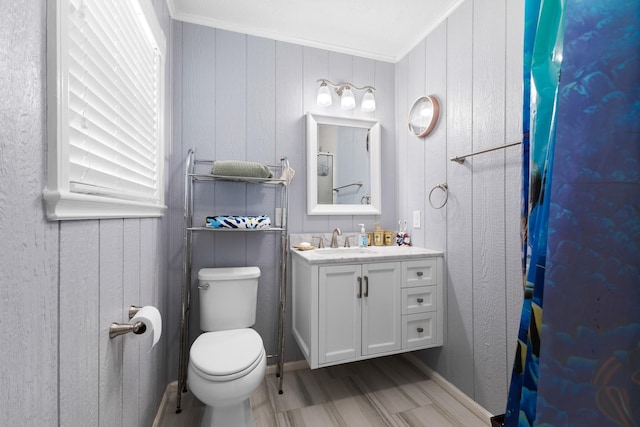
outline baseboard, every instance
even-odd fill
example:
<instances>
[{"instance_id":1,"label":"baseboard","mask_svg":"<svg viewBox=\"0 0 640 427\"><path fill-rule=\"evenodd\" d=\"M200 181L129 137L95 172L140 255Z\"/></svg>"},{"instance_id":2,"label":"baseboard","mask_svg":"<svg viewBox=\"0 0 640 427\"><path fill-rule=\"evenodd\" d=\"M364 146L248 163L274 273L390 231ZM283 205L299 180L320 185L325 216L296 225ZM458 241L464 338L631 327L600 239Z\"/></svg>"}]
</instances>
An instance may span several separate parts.
<instances>
[{"instance_id":1,"label":"baseboard","mask_svg":"<svg viewBox=\"0 0 640 427\"><path fill-rule=\"evenodd\" d=\"M432 369L414 355L410 353L406 353L401 355L424 373L437 384L451 395L463 405L481 419L487 421L488 425L490 425L493 415L479 404L472 399L456 387L437 372Z\"/></svg>"},{"instance_id":2,"label":"baseboard","mask_svg":"<svg viewBox=\"0 0 640 427\"><path fill-rule=\"evenodd\" d=\"M283 372L287 372L305 369L310 368L306 360L297 360L299 361L285 362L283 365ZM267 366L266 371L266 375L276 374L277 370L277 364Z\"/></svg>"},{"instance_id":3,"label":"baseboard","mask_svg":"<svg viewBox=\"0 0 640 427\"><path fill-rule=\"evenodd\" d=\"M177 381L173 381L168 384L167 385L157 412L153 422L152 427L159 427L162 419L163 413L167 406L168 406L168 402L170 398L170 394L177 391Z\"/></svg>"}]
</instances>

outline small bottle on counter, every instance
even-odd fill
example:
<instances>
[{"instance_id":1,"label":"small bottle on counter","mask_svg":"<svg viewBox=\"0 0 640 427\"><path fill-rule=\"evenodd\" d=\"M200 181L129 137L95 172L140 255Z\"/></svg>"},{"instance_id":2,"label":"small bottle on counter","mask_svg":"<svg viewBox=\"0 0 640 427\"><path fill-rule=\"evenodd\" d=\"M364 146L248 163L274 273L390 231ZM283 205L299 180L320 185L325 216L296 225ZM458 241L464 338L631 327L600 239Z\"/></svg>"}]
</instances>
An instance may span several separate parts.
<instances>
[{"instance_id":1,"label":"small bottle on counter","mask_svg":"<svg viewBox=\"0 0 640 427\"><path fill-rule=\"evenodd\" d=\"M368 237L367 239L367 234L365 230L364 224L359 224L361 228L360 229L360 233L358 237L358 246L361 247L366 247L367 245Z\"/></svg>"},{"instance_id":2,"label":"small bottle on counter","mask_svg":"<svg viewBox=\"0 0 640 427\"><path fill-rule=\"evenodd\" d=\"M380 224L376 222L376 228L374 231L374 245L377 246L381 246L383 245L384 235L384 231L380 228Z\"/></svg>"}]
</instances>

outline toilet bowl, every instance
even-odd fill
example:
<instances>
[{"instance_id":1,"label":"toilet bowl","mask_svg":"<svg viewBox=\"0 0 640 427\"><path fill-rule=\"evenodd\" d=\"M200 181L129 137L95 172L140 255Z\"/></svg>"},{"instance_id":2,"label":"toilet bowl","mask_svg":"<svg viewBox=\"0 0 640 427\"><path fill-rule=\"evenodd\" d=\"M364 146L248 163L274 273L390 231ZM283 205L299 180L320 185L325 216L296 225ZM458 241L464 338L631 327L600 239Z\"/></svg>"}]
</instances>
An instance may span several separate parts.
<instances>
[{"instance_id":1,"label":"toilet bowl","mask_svg":"<svg viewBox=\"0 0 640 427\"><path fill-rule=\"evenodd\" d=\"M266 367L266 356L262 340L253 329L240 329L227 331L210 332L200 335L191 347L188 371L189 386L196 397L207 406L202 423L202 427L233 426L255 426L249 400L250 395L260 384L264 378Z\"/></svg>"},{"instance_id":2,"label":"toilet bowl","mask_svg":"<svg viewBox=\"0 0 640 427\"><path fill-rule=\"evenodd\" d=\"M246 306L248 299L255 298L259 273L257 267L226 269L203 269L199 272L201 309L226 302L225 316L221 316L219 310L208 314L206 320L201 315L201 330L208 331L200 335L191 346L187 377L189 387L195 396L206 405L205 413L201 423L201 427L255 427L255 422L250 405L249 397L263 381L266 369L266 354L262 339L256 331L248 327L255 321L255 311L242 313L229 311L229 307L238 304ZM202 294L219 291L217 294Z\"/></svg>"}]
</instances>

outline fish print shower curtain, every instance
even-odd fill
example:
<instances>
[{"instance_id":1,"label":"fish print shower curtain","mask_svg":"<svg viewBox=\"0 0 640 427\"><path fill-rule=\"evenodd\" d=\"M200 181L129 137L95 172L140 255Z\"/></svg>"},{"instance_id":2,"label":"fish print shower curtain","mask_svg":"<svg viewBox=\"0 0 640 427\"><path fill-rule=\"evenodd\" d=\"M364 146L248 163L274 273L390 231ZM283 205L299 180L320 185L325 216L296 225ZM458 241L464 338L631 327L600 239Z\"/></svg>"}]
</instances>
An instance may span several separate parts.
<instances>
[{"instance_id":1,"label":"fish print shower curtain","mask_svg":"<svg viewBox=\"0 0 640 427\"><path fill-rule=\"evenodd\" d=\"M640 2L636 0L525 0L523 160L523 280L525 293L516 353L506 409L505 426L568 426L629 427L640 426Z\"/></svg>"}]
</instances>

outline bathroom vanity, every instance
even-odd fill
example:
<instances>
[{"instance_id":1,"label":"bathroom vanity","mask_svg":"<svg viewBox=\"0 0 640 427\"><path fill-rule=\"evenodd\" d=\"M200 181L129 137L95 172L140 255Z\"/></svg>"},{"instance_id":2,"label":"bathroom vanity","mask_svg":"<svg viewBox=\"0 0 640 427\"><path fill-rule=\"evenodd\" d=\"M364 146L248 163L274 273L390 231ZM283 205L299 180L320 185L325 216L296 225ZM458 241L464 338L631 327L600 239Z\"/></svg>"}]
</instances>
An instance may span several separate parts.
<instances>
[{"instance_id":1,"label":"bathroom vanity","mask_svg":"<svg viewBox=\"0 0 640 427\"><path fill-rule=\"evenodd\" d=\"M292 332L311 369L387 355L443 345L444 302L443 253L415 247L383 246L360 248L327 248L303 251L292 249Z\"/></svg>"}]
</instances>

